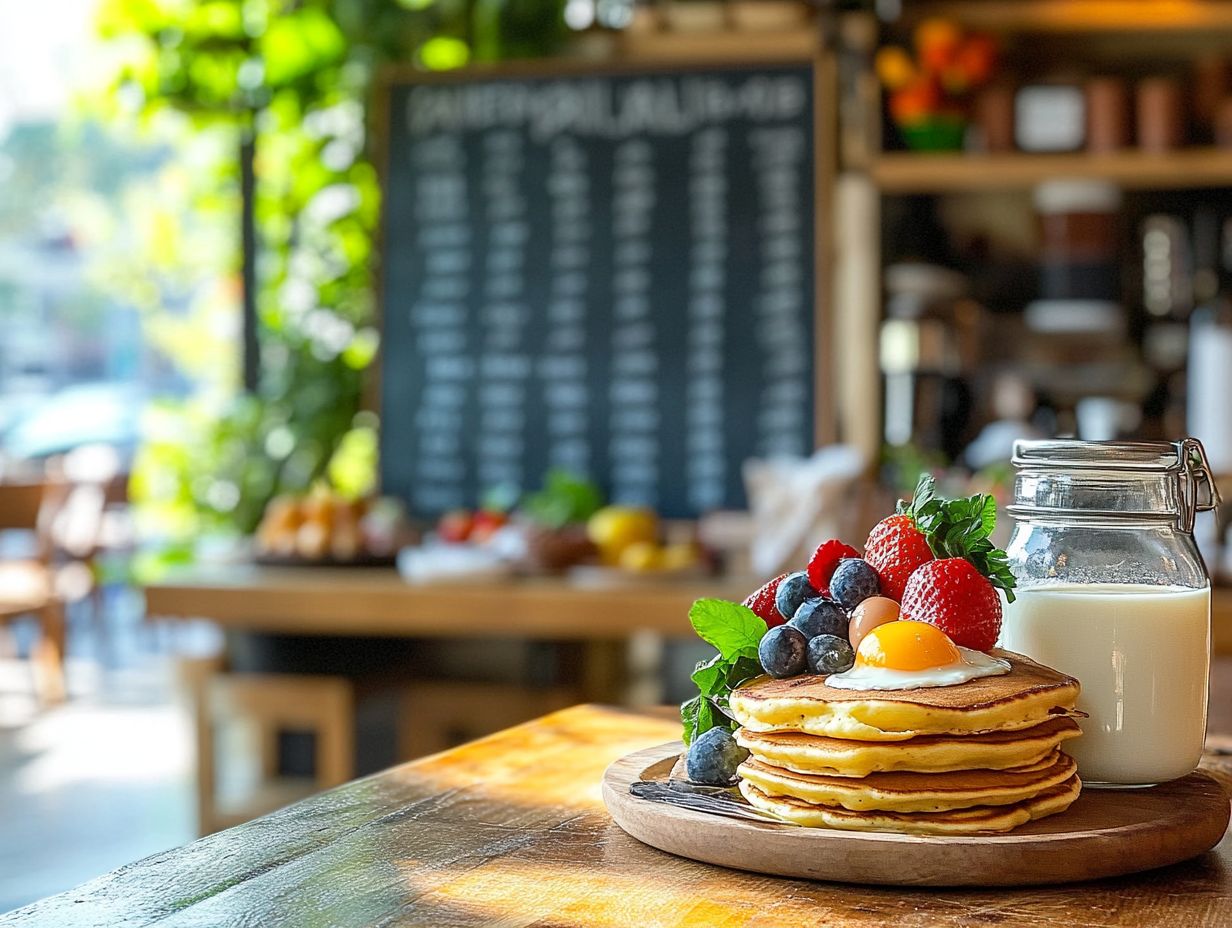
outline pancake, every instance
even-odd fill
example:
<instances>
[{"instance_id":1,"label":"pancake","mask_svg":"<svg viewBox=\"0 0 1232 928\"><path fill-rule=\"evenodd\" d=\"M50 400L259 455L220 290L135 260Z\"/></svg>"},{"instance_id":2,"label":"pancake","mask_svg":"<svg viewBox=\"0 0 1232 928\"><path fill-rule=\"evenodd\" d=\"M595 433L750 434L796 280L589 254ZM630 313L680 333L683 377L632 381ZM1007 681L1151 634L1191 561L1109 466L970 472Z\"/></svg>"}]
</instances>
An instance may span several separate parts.
<instances>
[{"instance_id":1,"label":"pancake","mask_svg":"<svg viewBox=\"0 0 1232 928\"><path fill-rule=\"evenodd\" d=\"M919 736L906 741L880 742L856 741L792 732L754 732L742 728L735 733L737 741L763 763L797 773L861 778L871 773L895 771L936 772L976 769L1007 769L1034 764L1049 756L1064 741L1082 734L1078 724L1068 717L1056 717L1024 730L991 732L965 736L945 735Z\"/></svg>"},{"instance_id":2,"label":"pancake","mask_svg":"<svg viewBox=\"0 0 1232 928\"><path fill-rule=\"evenodd\" d=\"M791 823L811 827L824 827L847 830L895 832L904 834L963 835L1007 832L1029 821L1065 811L1079 795L1081 784L1076 774L1062 783L1045 790L1033 798L1009 805L976 807L938 812L855 811L810 803L783 796L770 796L747 780L740 780L740 791L751 805Z\"/></svg>"},{"instance_id":3,"label":"pancake","mask_svg":"<svg viewBox=\"0 0 1232 928\"><path fill-rule=\"evenodd\" d=\"M767 765L755 759L748 759L738 770L739 776L767 796L785 797L819 805L838 807L851 811L938 812L982 806L1006 806L1026 801L1070 779L1076 772L1075 761L1056 750L1052 756L1035 764L1013 770L978 770L932 773L899 772L875 773L861 779L798 774Z\"/></svg>"},{"instance_id":4,"label":"pancake","mask_svg":"<svg viewBox=\"0 0 1232 928\"><path fill-rule=\"evenodd\" d=\"M791 731L858 741L900 741L923 735L951 735L1028 729L1057 716L1071 715L1080 686L1076 680L1012 652L993 650L991 654L1011 661L1009 674L979 678L955 685L886 691L836 689L826 685L824 676L808 675L782 679L759 677L735 689L730 696L730 712L742 726L754 732Z\"/></svg>"}]
</instances>

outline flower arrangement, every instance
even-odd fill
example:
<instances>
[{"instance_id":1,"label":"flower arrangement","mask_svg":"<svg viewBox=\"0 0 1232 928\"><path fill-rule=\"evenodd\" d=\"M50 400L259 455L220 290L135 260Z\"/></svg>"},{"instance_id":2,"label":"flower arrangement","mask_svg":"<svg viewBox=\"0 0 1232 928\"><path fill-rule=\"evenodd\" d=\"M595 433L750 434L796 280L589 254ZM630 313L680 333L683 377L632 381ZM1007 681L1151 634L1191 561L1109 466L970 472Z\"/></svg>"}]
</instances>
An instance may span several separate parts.
<instances>
[{"instance_id":1,"label":"flower arrangement","mask_svg":"<svg viewBox=\"0 0 1232 928\"><path fill-rule=\"evenodd\" d=\"M961 26L947 19L932 18L921 21L913 33L914 56L903 47L886 45L878 51L875 61L876 74L887 91L890 115L908 148L921 151L957 150L961 148L968 120L969 103L975 91L990 81L997 67L998 49L995 39L983 33L965 31Z\"/></svg>"}]
</instances>

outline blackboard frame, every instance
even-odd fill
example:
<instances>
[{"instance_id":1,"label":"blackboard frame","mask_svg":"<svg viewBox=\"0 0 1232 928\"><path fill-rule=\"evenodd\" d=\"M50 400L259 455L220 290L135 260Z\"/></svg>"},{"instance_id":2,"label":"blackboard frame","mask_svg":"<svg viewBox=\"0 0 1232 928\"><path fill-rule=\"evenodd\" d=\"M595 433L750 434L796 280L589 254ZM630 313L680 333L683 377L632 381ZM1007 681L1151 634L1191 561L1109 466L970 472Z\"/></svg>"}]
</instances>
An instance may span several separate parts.
<instances>
[{"instance_id":1,"label":"blackboard frame","mask_svg":"<svg viewBox=\"0 0 1232 928\"><path fill-rule=\"evenodd\" d=\"M669 55L596 60L540 59L478 64L446 71L427 71L410 64L384 65L374 82L370 130L379 185L383 198L390 172L391 96L395 88L416 85L447 85L495 79L629 76L644 73L668 72L681 74L715 70L738 71L772 67L808 67L813 79L814 210L813 429L815 449L839 440L834 392L837 349L832 340L835 329L832 305L834 255L832 212L837 160L837 122L838 94L837 63L819 40L812 54L768 54L763 51L722 57L697 56L675 57ZM385 346L384 274L380 271L385 255L386 222L382 213L375 240L375 322L382 337L368 385L368 407L382 415L382 382ZM381 469L378 465L378 489Z\"/></svg>"}]
</instances>

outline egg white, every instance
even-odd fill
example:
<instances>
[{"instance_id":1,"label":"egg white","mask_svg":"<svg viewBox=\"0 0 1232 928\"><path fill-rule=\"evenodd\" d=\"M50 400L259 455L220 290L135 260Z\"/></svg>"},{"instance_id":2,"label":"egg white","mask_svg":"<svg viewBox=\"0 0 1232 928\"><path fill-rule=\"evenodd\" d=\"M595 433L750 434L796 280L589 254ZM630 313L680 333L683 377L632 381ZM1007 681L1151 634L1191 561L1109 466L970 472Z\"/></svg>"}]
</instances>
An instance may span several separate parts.
<instances>
[{"instance_id":1,"label":"egg white","mask_svg":"<svg viewBox=\"0 0 1232 928\"><path fill-rule=\"evenodd\" d=\"M956 646L960 655L959 661L937 667L915 670L898 670L857 664L843 673L829 675L825 681L828 686L841 689L862 690L895 690L956 685L976 678L1006 674L1012 669L1010 663L1003 659L993 657L983 652Z\"/></svg>"}]
</instances>

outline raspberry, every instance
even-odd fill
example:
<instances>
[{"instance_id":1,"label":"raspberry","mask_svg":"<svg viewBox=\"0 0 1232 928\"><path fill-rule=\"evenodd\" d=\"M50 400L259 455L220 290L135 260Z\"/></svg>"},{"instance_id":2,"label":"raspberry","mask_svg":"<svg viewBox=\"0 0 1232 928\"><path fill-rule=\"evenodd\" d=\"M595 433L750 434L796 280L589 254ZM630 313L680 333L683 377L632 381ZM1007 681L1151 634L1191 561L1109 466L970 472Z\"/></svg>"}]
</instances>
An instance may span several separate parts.
<instances>
[{"instance_id":1,"label":"raspberry","mask_svg":"<svg viewBox=\"0 0 1232 928\"><path fill-rule=\"evenodd\" d=\"M778 611L775 605L775 598L779 584L789 574L785 573L772 579L750 595L742 603L765 621L768 627L773 627L784 624L786 620Z\"/></svg>"},{"instance_id":2,"label":"raspberry","mask_svg":"<svg viewBox=\"0 0 1232 928\"><path fill-rule=\"evenodd\" d=\"M822 595L828 595L829 582L840 560L847 558L858 558L859 554L855 549L836 539L831 539L821 544L809 560L807 571L810 584Z\"/></svg>"}]
</instances>

